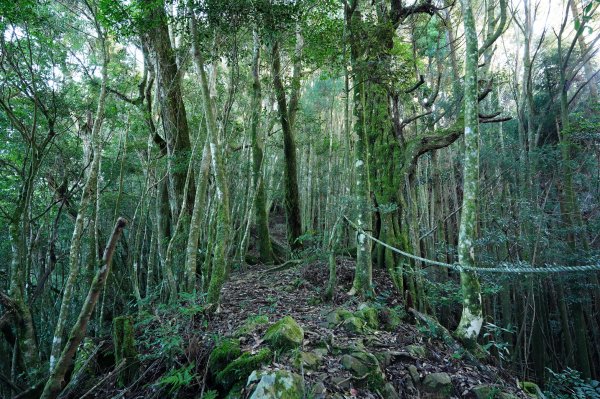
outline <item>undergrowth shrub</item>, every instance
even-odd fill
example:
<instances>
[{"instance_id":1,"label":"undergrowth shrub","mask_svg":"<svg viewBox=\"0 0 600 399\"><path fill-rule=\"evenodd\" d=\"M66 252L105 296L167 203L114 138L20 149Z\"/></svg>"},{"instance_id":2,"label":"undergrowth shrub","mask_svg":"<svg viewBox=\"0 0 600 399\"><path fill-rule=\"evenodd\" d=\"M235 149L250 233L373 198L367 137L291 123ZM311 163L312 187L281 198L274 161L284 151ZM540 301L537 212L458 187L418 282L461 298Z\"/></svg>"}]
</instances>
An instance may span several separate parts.
<instances>
[{"instance_id":1,"label":"undergrowth shrub","mask_svg":"<svg viewBox=\"0 0 600 399\"><path fill-rule=\"evenodd\" d=\"M600 382L595 380L584 380L579 371L568 368L559 373L548 369L550 376L547 385L547 389L544 393L548 399L600 399Z\"/></svg>"}]
</instances>

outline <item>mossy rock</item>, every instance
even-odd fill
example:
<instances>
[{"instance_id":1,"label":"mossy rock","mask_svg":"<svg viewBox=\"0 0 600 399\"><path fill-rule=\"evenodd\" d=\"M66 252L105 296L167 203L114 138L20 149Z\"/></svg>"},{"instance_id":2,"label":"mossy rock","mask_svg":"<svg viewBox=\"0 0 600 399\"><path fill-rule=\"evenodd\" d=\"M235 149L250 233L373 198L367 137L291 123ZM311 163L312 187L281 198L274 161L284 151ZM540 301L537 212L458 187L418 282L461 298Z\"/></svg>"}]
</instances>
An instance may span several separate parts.
<instances>
[{"instance_id":1,"label":"mossy rock","mask_svg":"<svg viewBox=\"0 0 600 399\"><path fill-rule=\"evenodd\" d=\"M304 396L304 382L300 375L283 370L277 370L273 371L253 371L249 377L247 383L248 387L254 385L250 399L302 399Z\"/></svg>"},{"instance_id":2,"label":"mossy rock","mask_svg":"<svg viewBox=\"0 0 600 399\"><path fill-rule=\"evenodd\" d=\"M441 372L439 373L433 373L427 374L424 378L422 382L422 386L425 392L425 397L438 399L442 399L449 398L451 395L453 387L450 376L447 373Z\"/></svg>"},{"instance_id":3,"label":"mossy rock","mask_svg":"<svg viewBox=\"0 0 600 399\"><path fill-rule=\"evenodd\" d=\"M208 362L208 370L212 375L216 375L220 371L224 369L229 363L241 355L240 342L238 338L225 338L216 344L209 357Z\"/></svg>"},{"instance_id":4,"label":"mossy rock","mask_svg":"<svg viewBox=\"0 0 600 399\"><path fill-rule=\"evenodd\" d=\"M381 395L382 395L384 399L400 399L400 397L398 393L394 387L391 383L386 383L381 391Z\"/></svg>"},{"instance_id":5,"label":"mossy rock","mask_svg":"<svg viewBox=\"0 0 600 399\"><path fill-rule=\"evenodd\" d=\"M322 361L323 357L324 356L319 353L315 351L313 352L299 352L294 358L293 362L295 367L299 369L304 368L302 369L316 370Z\"/></svg>"},{"instance_id":6,"label":"mossy rock","mask_svg":"<svg viewBox=\"0 0 600 399\"><path fill-rule=\"evenodd\" d=\"M472 387L472 392L477 399L492 399L496 398L497 394L500 390L496 387L495 387L488 385L480 385L473 388Z\"/></svg>"},{"instance_id":7,"label":"mossy rock","mask_svg":"<svg viewBox=\"0 0 600 399\"><path fill-rule=\"evenodd\" d=\"M316 355L321 357L321 358L327 355L328 353L329 352L327 347L316 347L318 348L314 348L312 352L314 352Z\"/></svg>"},{"instance_id":8,"label":"mossy rock","mask_svg":"<svg viewBox=\"0 0 600 399\"><path fill-rule=\"evenodd\" d=\"M342 325L345 330L353 334L363 334L365 331L366 322L360 318L352 316L348 318L344 321Z\"/></svg>"},{"instance_id":9,"label":"mossy rock","mask_svg":"<svg viewBox=\"0 0 600 399\"><path fill-rule=\"evenodd\" d=\"M351 354L355 352L361 352L366 351L365 345L362 338L354 340L350 344L342 343L333 345L331 353L335 355L346 354Z\"/></svg>"},{"instance_id":10,"label":"mossy rock","mask_svg":"<svg viewBox=\"0 0 600 399\"><path fill-rule=\"evenodd\" d=\"M388 351L382 351L384 352L380 352L374 353L374 355L377 359L381 368L384 369L390 365L393 361L393 354Z\"/></svg>"},{"instance_id":11,"label":"mossy rock","mask_svg":"<svg viewBox=\"0 0 600 399\"><path fill-rule=\"evenodd\" d=\"M522 381L518 383L520 386L526 394L530 397L534 398L538 398L539 397L538 392L542 392L541 391L538 385L533 382L527 381Z\"/></svg>"},{"instance_id":12,"label":"mossy rock","mask_svg":"<svg viewBox=\"0 0 600 399\"><path fill-rule=\"evenodd\" d=\"M248 317L244 324L234 331L234 337L240 337L240 336L252 334L258 328L269 323L269 318L265 315L254 316Z\"/></svg>"},{"instance_id":13,"label":"mossy rock","mask_svg":"<svg viewBox=\"0 0 600 399\"><path fill-rule=\"evenodd\" d=\"M254 370L271 361L272 354L271 350L267 348L264 348L255 354L248 352L244 353L225 367L222 371L218 372L215 378L215 382L222 387L225 391L229 390L237 383L246 379Z\"/></svg>"},{"instance_id":14,"label":"mossy rock","mask_svg":"<svg viewBox=\"0 0 600 399\"><path fill-rule=\"evenodd\" d=\"M365 321L368 327L374 329L379 329L379 322L377 310L375 308L364 305L359 306L359 310L354 313L354 316L359 318Z\"/></svg>"},{"instance_id":15,"label":"mossy rock","mask_svg":"<svg viewBox=\"0 0 600 399\"><path fill-rule=\"evenodd\" d=\"M366 352L354 352L350 354L342 356L341 363L343 367L350 371L354 379L361 383L366 383L367 387L371 389L382 389L385 383L385 379L377 359L373 354Z\"/></svg>"},{"instance_id":16,"label":"mossy rock","mask_svg":"<svg viewBox=\"0 0 600 399\"><path fill-rule=\"evenodd\" d=\"M473 388L472 391L476 399L516 399L516 397L510 393L502 392L500 387L492 385L483 384Z\"/></svg>"},{"instance_id":17,"label":"mossy rock","mask_svg":"<svg viewBox=\"0 0 600 399\"><path fill-rule=\"evenodd\" d=\"M420 375L416 366L412 365L409 365L407 368L410 376L413 382L416 383L420 383Z\"/></svg>"},{"instance_id":18,"label":"mossy rock","mask_svg":"<svg viewBox=\"0 0 600 399\"><path fill-rule=\"evenodd\" d=\"M318 399L325 399L327 394L327 390L323 382L321 381L317 381L311 388L308 396L309 398Z\"/></svg>"},{"instance_id":19,"label":"mossy rock","mask_svg":"<svg viewBox=\"0 0 600 399\"><path fill-rule=\"evenodd\" d=\"M427 351L425 347L424 346L412 344L407 346L406 345L406 349L410 355L411 355L418 358L425 358L427 353Z\"/></svg>"},{"instance_id":20,"label":"mossy rock","mask_svg":"<svg viewBox=\"0 0 600 399\"><path fill-rule=\"evenodd\" d=\"M275 350L282 350L282 351L296 348L302 345L304 338L304 331L296 321L291 316L285 316L266 330L263 340L266 342Z\"/></svg>"},{"instance_id":21,"label":"mossy rock","mask_svg":"<svg viewBox=\"0 0 600 399\"><path fill-rule=\"evenodd\" d=\"M387 331L395 331L401 324L405 316L393 308L389 308L385 307L378 310L378 320L380 324L381 328Z\"/></svg>"},{"instance_id":22,"label":"mossy rock","mask_svg":"<svg viewBox=\"0 0 600 399\"><path fill-rule=\"evenodd\" d=\"M328 314L326 319L328 328L335 328L345 320L353 316L352 312L342 308L338 308Z\"/></svg>"}]
</instances>

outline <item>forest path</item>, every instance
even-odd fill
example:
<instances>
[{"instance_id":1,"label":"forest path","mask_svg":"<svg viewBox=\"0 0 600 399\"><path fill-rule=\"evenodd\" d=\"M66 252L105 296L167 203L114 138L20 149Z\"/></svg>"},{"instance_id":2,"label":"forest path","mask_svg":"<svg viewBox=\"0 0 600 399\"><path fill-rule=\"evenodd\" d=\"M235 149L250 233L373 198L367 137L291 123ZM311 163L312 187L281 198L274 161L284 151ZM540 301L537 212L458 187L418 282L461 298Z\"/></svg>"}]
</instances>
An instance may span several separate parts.
<instances>
[{"instance_id":1,"label":"forest path","mask_svg":"<svg viewBox=\"0 0 600 399\"><path fill-rule=\"evenodd\" d=\"M453 397L475 397L471 389L484 384L501 387L504 392L510 392L518 397L524 397L507 371L491 366L484 372L424 328L416 326L406 319L391 331L370 329L362 333L350 333L341 323L334 326L327 322L327 316L338 307L354 312L362 303L347 293L351 286L354 269L354 259L341 257L337 259L338 267L338 288L333 302L322 302L320 295L327 283L328 273L327 263L320 261L276 272L268 272L268 266L257 266L233 272L223 289L220 311L214 315L209 325L209 331L222 337L234 335L235 331L260 316L268 318L268 323L259 325L251 332L241 336L242 351L254 352L267 345L261 340L268 326L285 316L292 316L304 330L303 352L312 352L324 346L329 348L318 367L303 371L307 387L323 386L326 390L326 397L349 398L380 398L379 393L368 389L358 381L352 379L351 373L343 367L340 360L344 353L358 349L388 360L381 365L386 381L392 384L399 397L406 398L428 397L410 375L410 369L417 371L421 378L433 373L445 373L451 378ZM384 270L374 269L374 284L378 295L372 306L378 308L397 309L402 313L402 307ZM276 362L270 365L270 369L285 369L298 373L298 368L293 365L293 354L278 356Z\"/></svg>"}]
</instances>

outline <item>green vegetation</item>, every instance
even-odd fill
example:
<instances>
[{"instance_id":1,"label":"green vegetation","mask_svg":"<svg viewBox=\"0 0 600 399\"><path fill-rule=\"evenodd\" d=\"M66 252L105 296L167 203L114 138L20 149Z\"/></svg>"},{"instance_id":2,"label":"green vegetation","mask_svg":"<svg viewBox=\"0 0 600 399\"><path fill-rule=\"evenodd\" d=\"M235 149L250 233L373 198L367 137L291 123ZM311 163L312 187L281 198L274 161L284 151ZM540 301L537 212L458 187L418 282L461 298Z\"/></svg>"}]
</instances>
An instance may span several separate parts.
<instances>
[{"instance_id":1,"label":"green vegetation","mask_svg":"<svg viewBox=\"0 0 600 399\"><path fill-rule=\"evenodd\" d=\"M507 397L524 393L555 398L597 395L600 372L600 96L600 0L0 0L0 259L0 398L132 397L385 397L420 394ZM522 388L481 377L487 366L524 383ZM280 380L291 381L292 391L285 393Z\"/></svg>"}]
</instances>

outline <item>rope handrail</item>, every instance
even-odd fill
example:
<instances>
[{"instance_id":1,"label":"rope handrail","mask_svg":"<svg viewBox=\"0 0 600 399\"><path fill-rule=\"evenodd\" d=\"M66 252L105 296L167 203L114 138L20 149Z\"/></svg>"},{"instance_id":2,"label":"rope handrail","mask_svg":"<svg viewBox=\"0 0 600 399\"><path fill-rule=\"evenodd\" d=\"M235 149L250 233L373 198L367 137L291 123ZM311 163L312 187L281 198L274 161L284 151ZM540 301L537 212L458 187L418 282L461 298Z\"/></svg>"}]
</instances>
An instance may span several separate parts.
<instances>
[{"instance_id":1,"label":"rope handrail","mask_svg":"<svg viewBox=\"0 0 600 399\"><path fill-rule=\"evenodd\" d=\"M365 235L369 239L403 256L429 264L446 268L457 271L467 271L487 273L548 273L573 272L600 271L600 263L593 265L565 266L559 265L546 264L542 267L514 267L514 264L503 262L499 264L505 267L482 267L464 266L457 263L453 264L437 261L425 258L403 251L388 244L380 240L368 233L358 226L345 216L343 217L351 227Z\"/></svg>"}]
</instances>

